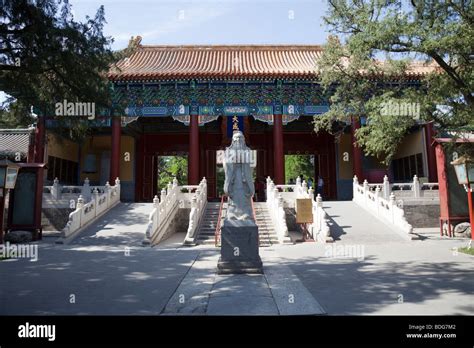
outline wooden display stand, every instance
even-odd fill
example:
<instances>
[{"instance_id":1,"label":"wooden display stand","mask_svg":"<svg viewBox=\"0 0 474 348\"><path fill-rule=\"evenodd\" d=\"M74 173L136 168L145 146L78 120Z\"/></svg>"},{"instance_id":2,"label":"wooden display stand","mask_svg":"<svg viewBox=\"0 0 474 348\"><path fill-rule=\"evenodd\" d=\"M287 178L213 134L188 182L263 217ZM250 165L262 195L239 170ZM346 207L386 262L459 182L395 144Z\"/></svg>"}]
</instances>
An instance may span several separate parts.
<instances>
[{"instance_id":1,"label":"wooden display stand","mask_svg":"<svg viewBox=\"0 0 474 348\"><path fill-rule=\"evenodd\" d=\"M302 238L301 242L314 242L314 238L307 229L307 225L313 223L312 202L312 198L306 198L302 199L296 199L296 223L300 226L302 233Z\"/></svg>"}]
</instances>

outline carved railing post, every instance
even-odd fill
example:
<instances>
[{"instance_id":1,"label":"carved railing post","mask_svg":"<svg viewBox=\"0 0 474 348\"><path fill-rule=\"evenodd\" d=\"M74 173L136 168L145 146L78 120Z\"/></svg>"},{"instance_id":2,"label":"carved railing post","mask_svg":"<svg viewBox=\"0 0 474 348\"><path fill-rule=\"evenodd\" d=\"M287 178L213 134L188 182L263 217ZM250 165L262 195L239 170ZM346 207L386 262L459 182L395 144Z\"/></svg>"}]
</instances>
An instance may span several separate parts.
<instances>
[{"instance_id":1,"label":"carved railing post","mask_svg":"<svg viewBox=\"0 0 474 348\"><path fill-rule=\"evenodd\" d=\"M81 195L80 195L77 201L76 208L76 210L81 210L84 206L84 197Z\"/></svg>"},{"instance_id":2,"label":"carved railing post","mask_svg":"<svg viewBox=\"0 0 474 348\"><path fill-rule=\"evenodd\" d=\"M321 241L328 242L333 242L334 240L331 235L330 230L329 223L329 219L326 212L324 211L323 210L321 221L322 219L321 228Z\"/></svg>"},{"instance_id":3,"label":"carved railing post","mask_svg":"<svg viewBox=\"0 0 474 348\"><path fill-rule=\"evenodd\" d=\"M96 208L99 202L99 192L97 188L94 188L92 192L96 206Z\"/></svg>"},{"instance_id":4,"label":"carved railing post","mask_svg":"<svg viewBox=\"0 0 474 348\"><path fill-rule=\"evenodd\" d=\"M86 180L85 178L84 183L81 190L81 194L86 201L89 201L91 198L91 196L90 181L86 176Z\"/></svg>"},{"instance_id":5,"label":"carved railing post","mask_svg":"<svg viewBox=\"0 0 474 348\"><path fill-rule=\"evenodd\" d=\"M167 194L165 189L164 188L161 190L160 201L163 205L166 199L166 194Z\"/></svg>"},{"instance_id":6,"label":"carved railing post","mask_svg":"<svg viewBox=\"0 0 474 348\"><path fill-rule=\"evenodd\" d=\"M121 182L119 178L117 177L115 181L115 192L118 197L118 201L120 201L121 191Z\"/></svg>"},{"instance_id":7,"label":"carved railing post","mask_svg":"<svg viewBox=\"0 0 474 348\"><path fill-rule=\"evenodd\" d=\"M385 175L383 179L383 198L386 200L388 200L390 195L390 185L387 174Z\"/></svg>"},{"instance_id":8,"label":"carved railing post","mask_svg":"<svg viewBox=\"0 0 474 348\"><path fill-rule=\"evenodd\" d=\"M283 198L281 194L278 194L277 202L278 202L279 221L277 222L281 225L279 227L282 232L285 241L289 240L289 234L286 223L286 220L284 208L284 202Z\"/></svg>"},{"instance_id":9,"label":"carved railing post","mask_svg":"<svg viewBox=\"0 0 474 348\"><path fill-rule=\"evenodd\" d=\"M368 181L365 179L363 183L363 198L364 204L368 204L367 203L369 188Z\"/></svg>"},{"instance_id":10,"label":"carved railing post","mask_svg":"<svg viewBox=\"0 0 474 348\"><path fill-rule=\"evenodd\" d=\"M316 205L321 208L322 208L322 198L319 193L318 195L317 193L316 201Z\"/></svg>"},{"instance_id":11,"label":"carved railing post","mask_svg":"<svg viewBox=\"0 0 474 348\"><path fill-rule=\"evenodd\" d=\"M394 206L396 206L396 198L393 192L390 195L389 199L389 203L390 215L392 223L394 223L395 216L394 215Z\"/></svg>"},{"instance_id":12,"label":"carved railing post","mask_svg":"<svg viewBox=\"0 0 474 348\"><path fill-rule=\"evenodd\" d=\"M356 175L354 175L353 180L353 201L359 200L358 199L358 188L359 184L358 179Z\"/></svg>"},{"instance_id":13,"label":"carved railing post","mask_svg":"<svg viewBox=\"0 0 474 348\"><path fill-rule=\"evenodd\" d=\"M306 195L308 190L307 183L305 180L303 180L302 185L302 195L304 196Z\"/></svg>"},{"instance_id":14,"label":"carved railing post","mask_svg":"<svg viewBox=\"0 0 474 348\"><path fill-rule=\"evenodd\" d=\"M379 186L377 186L375 192L375 199L377 215L379 214L380 204L380 202L381 190Z\"/></svg>"},{"instance_id":15,"label":"carved railing post","mask_svg":"<svg viewBox=\"0 0 474 348\"><path fill-rule=\"evenodd\" d=\"M59 181L57 177L56 177L53 182L53 185L51 189L51 192L53 199L57 200L61 199L61 186L59 185Z\"/></svg>"},{"instance_id":16,"label":"carved railing post","mask_svg":"<svg viewBox=\"0 0 474 348\"><path fill-rule=\"evenodd\" d=\"M111 187L109 183L109 181L107 181L105 185L104 192L105 190L106 198L106 203L107 207L109 207L111 203Z\"/></svg>"},{"instance_id":17,"label":"carved railing post","mask_svg":"<svg viewBox=\"0 0 474 348\"><path fill-rule=\"evenodd\" d=\"M414 195L415 198L419 198L421 194L421 192L420 183L418 178L417 175L414 175L413 180L413 186L412 188Z\"/></svg>"}]
</instances>

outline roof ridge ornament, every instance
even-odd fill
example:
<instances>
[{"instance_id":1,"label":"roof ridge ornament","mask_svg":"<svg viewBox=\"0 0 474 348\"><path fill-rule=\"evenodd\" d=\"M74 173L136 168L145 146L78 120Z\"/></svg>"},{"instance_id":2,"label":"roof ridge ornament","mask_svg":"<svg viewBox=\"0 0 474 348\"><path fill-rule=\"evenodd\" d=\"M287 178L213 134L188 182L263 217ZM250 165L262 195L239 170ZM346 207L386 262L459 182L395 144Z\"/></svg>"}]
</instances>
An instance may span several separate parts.
<instances>
[{"instance_id":1,"label":"roof ridge ornament","mask_svg":"<svg viewBox=\"0 0 474 348\"><path fill-rule=\"evenodd\" d=\"M129 41L129 46L137 47L141 47L141 45L142 37L138 35L139 36L134 37L133 35Z\"/></svg>"}]
</instances>

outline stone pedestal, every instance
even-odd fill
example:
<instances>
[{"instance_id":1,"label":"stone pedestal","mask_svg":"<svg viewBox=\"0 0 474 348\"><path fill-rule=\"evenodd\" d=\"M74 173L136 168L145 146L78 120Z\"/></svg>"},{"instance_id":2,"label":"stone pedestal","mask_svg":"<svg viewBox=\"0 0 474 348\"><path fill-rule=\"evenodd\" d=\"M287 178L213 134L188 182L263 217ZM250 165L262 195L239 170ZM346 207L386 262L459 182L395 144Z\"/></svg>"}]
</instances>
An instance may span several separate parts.
<instances>
[{"instance_id":1,"label":"stone pedestal","mask_svg":"<svg viewBox=\"0 0 474 348\"><path fill-rule=\"evenodd\" d=\"M218 263L218 274L239 274L246 273L263 274L262 262L259 255L258 232L258 226L251 220L225 220L221 229L221 256Z\"/></svg>"}]
</instances>

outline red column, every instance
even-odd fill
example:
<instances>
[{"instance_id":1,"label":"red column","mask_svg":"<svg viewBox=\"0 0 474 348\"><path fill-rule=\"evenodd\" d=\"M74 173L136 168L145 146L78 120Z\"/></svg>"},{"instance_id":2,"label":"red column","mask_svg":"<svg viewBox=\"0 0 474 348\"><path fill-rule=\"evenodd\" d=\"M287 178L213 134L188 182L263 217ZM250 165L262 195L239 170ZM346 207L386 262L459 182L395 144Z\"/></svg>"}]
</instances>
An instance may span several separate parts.
<instances>
[{"instance_id":1,"label":"red column","mask_svg":"<svg viewBox=\"0 0 474 348\"><path fill-rule=\"evenodd\" d=\"M136 157L135 166L135 175L136 179L135 190L135 202L139 202L143 201L143 194L144 172L144 161L145 135L140 135L136 142L136 152L135 159Z\"/></svg>"},{"instance_id":2,"label":"red column","mask_svg":"<svg viewBox=\"0 0 474 348\"><path fill-rule=\"evenodd\" d=\"M424 125L426 151L428 163L428 178L429 182L437 182L438 180L436 163L436 159L435 146L431 144L433 143L434 133L433 122L429 122Z\"/></svg>"},{"instance_id":3,"label":"red column","mask_svg":"<svg viewBox=\"0 0 474 348\"><path fill-rule=\"evenodd\" d=\"M191 185L197 185L199 182L199 124L198 115L191 115L189 129L190 127L189 140L189 147L188 170L188 183Z\"/></svg>"},{"instance_id":4,"label":"red column","mask_svg":"<svg viewBox=\"0 0 474 348\"><path fill-rule=\"evenodd\" d=\"M110 185L115 185L115 181L120 175L120 157L121 135L121 121L120 117L112 117L112 123L111 146L110 172L109 181Z\"/></svg>"},{"instance_id":5,"label":"red column","mask_svg":"<svg viewBox=\"0 0 474 348\"><path fill-rule=\"evenodd\" d=\"M467 195L468 193L468 204L470 221L471 231L471 240L474 240L474 209L473 205L471 187L469 183L467 186L468 190Z\"/></svg>"},{"instance_id":6,"label":"red column","mask_svg":"<svg viewBox=\"0 0 474 348\"><path fill-rule=\"evenodd\" d=\"M355 132L359 127L360 129L360 122L358 119L354 118L352 119L351 138L352 136L353 151L353 167L354 175L356 175L360 183L364 179L364 175L362 163L362 151L360 147L355 143L356 141Z\"/></svg>"},{"instance_id":7,"label":"red column","mask_svg":"<svg viewBox=\"0 0 474 348\"><path fill-rule=\"evenodd\" d=\"M282 115L274 115L273 139L274 161L274 184L285 184L284 159L283 136Z\"/></svg>"},{"instance_id":8,"label":"red column","mask_svg":"<svg viewBox=\"0 0 474 348\"><path fill-rule=\"evenodd\" d=\"M440 235L443 236L443 224L445 221L449 221L449 204L448 183L447 179L448 177L446 165L446 156L443 149L442 145L438 143L435 147L437 166L437 176L439 179L439 193L440 215Z\"/></svg>"}]
</instances>

